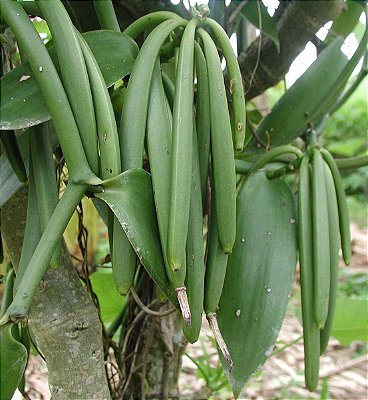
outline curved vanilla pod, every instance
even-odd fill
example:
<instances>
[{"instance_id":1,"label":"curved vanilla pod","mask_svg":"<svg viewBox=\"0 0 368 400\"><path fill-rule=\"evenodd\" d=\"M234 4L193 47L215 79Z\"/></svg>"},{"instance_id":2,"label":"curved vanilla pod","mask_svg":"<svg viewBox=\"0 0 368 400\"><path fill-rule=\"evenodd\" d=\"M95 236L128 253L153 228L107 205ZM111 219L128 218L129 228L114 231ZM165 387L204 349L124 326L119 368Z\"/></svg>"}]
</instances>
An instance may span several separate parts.
<instances>
[{"instance_id":1,"label":"curved vanilla pod","mask_svg":"<svg viewBox=\"0 0 368 400\"><path fill-rule=\"evenodd\" d=\"M236 180L231 127L224 82L221 67L220 59L215 45L208 33L202 29L198 29L198 33L203 42L205 56L207 64L207 69L212 72L208 75L209 83L210 109L211 119L211 161L213 177L213 181L216 188L215 194L216 198L216 213L219 239L224 252L230 254L234 245L236 233Z\"/></svg>"},{"instance_id":2,"label":"curved vanilla pod","mask_svg":"<svg viewBox=\"0 0 368 400\"><path fill-rule=\"evenodd\" d=\"M210 132L211 126L208 79L208 74L206 60L203 52L198 42L195 42L195 62L197 82L197 88L195 97L196 115L195 113L197 134L198 140L198 147L201 185L202 201L204 204L208 180L210 145Z\"/></svg>"},{"instance_id":3,"label":"curved vanilla pod","mask_svg":"<svg viewBox=\"0 0 368 400\"><path fill-rule=\"evenodd\" d=\"M99 170L99 163L95 116L91 90L86 67L80 46L77 33L68 14L60 0L50 0L48 1L36 1L40 8L52 34L53 40L58 58L63 83L79 132L83 146L87 159L92 171L98 176Z\"/></svg>"},{"instance_id":4,"label":"curved vanilla pod","mask_svg":"<svg viewBox=\"0 0 368 400\"><path fill-rule=\"evenodd\" d=\"M232 111L232 127L235 152L242 151L252 137L249 133L246 138L246 117L244 91L241 73L237 59L227 34L221 26L214 20L210 18L206 18L204 21L206 25L210 27L222 49L226 62L229 82L230 84L230 93L232 96L232 101L231 105Z\"/></svg>"},{"instance_id":5,"label":"curved vanilla pod","mask_svg":"<svg viewBox=\"0 0 368 400\"><path fill-rule=\"evenodd\" d=\"M0 326L10 320L17 322L26 320L34 296L45 273L57 245L76 207L87 188L87 184L77 184L69 183L54 212L32 256L24 274L19 283L16 293L10 306L0 321Z\"/></svg>"},{"instance_id":6,"label":"curved vanilla pod","mask_svg":"<svg viewBox=\"0 0 368 400\"><path fill-rule=\"evenodd\" d=\"M134 39L141 33L145 30L149 30L167 20L172 19L183 19L176 14L172 12L166 11L156 11L158 12L153 12L143 16L135 21L126 28L123 33L129 36Z\"/></svg>"},{"instance_id":7,"label":"curved vanilla pod","mask_svg":"<svg viewBox=\"0 0 368 400\"><path fill-rule=\"evenodd\" d=\"M136 59L129 81L121 117L119 136L121 156L121 166L123 171L133 168L142 168L144 142L146 127L148 105L151 79L156 59L162 44L170 33L179 26L187 23L183 19L175 18L164 22L155 28L147 37ZM136 267L136 255L127 238L124 238L124 247L125 251L124 264L124 270L130 277L134 276L134 272Z\"/></svg>"},{"instance_id":8,"label":"curved vanilla pod","mask_svg":"<svg viewBox=\"0 0 368 400\"><path fill-rule=\"evenodd\" d=\"M277 157L284 154L293 154L298 158L302 157L302 152L297 148L293 146L289 145L283 145L285 146L280 146L276 147L265 153L254 163L252 167L246 175L250 175L254 173L276 158Z\"/></svg>"},{"instance_id":9,"label":"curved vanilla pod","mask_svg":"<svg viewBox=\"0 0 368 400\"><path fill-rule=\"evenodd\" d=\"M182 328L186 338L191 344L197 341L201 330L204 294L204 277L205 273L204 256L203 223L200 168L199 163L198 147L196 130L194 128L193 147L193 155L192 160L193 164L192 175L190 207L188 233L186 248L186 277L185 281L191 314L191 326L187 326L183 324Z\"/></svg>"},{"instance_id":10,"label":"curved vanilla pod","mask_svg":"<svg viewBox=\"0 0 368 400\"><path fill-rule=\"evenodd\" d=\"M171 31L180 26L185 26L187 22L180 18L176 18L163 22L158 26L149 34L137 56L129 81L121 117L119 133L121 155L122 171L132 168L141 168L142 163L144 143L151 78L155 62L161 46Z\"/></svg>"},{"instance_id":11,"label":"curved vanilla pod","mask_svg":"<svg viewBox=\"0 0 368 400\"><path fill-rule=\"evenodd\" d=\"M330 285L329 302L327 319L325 325L320 334L320 354L324 353L327 347L332 328L333 321L335 313L339 265L339 251L340 247L339 226L339 216L336 192L335 189L335 185L331 171L325 160L323 163L324 167L325 179L327 194L328 215L329 223L329 236L330 258Z\"/></svg>"},{"instance_id":12,"label":"curved vanilla pod","mask_svg":"<svg viewBox=\"0 0 368 400\"><path fill-rule=\"evenodd\" d=\"M233 366L233 362L231 356L217 324L217 318L216 313L220 299L224 283L228 259L228 254L225 254L220 243L218 233L218 226L216 208L216 187L213 177L211 183L211 208L209 229L208 238L207 260L205 272L205 280L204 285L205 289L204 296L204 310L214 336L217 343L225 359L229 365L229 369L232 370Z\"/></svg>"},{"instance_id":13,"label":"curved vanilla pod","mask_svg":"<svg viewBox=\"0 0 368 400\"><path fill-rule=\"evenodd\" d=\"M179 271L172 271L168 264L167 255L167 240L168 220L169 194L166 187L170 177L170 166L172 135L171 130L171 111L168 107L161 77L159 59L157 59L152 77L148 110L147 121L147 148L152 179L154 197L161 244L166 272L169 279L174 285L185 322L189 325L191 319L185 285L186 270L185 266Z\"/></svg>"},{"instance_id":14,"label":"curved vanilla pod","mask_svg":"<svg viewBox=\"0 0 368 400\"><path fill-rule=\"evenodd\" d=\"M311 255L313 251L313 240L311 198L311 188L309 166L309 154L303 157L299 171L298 194L298 228L299 250L300 276L302 317L303 329L305 377L306 385L309 391L314 391L318 385L319 373L320 337L320 331L315 321L314 314L314 302L313 261Z\"/></svg>"},{"instance_id":15,"label":"curved vanilla pod","mask_svg":"<svg viewBox=\"0 0 368 400\"><path fill-rule=\"evenodd\" d=\"M321 330L324 326L328 315L330 280L330 256L329 233L329 225L328 212L327 195L322 155L318 148L313 148L312 153L311 171L312 217L313 245L313 255L314 289L314 314L317 325Z\"/></svg>"},{"instance_id":16,"label":"curved vanilla pod","mask_svg":"<svg viewBox=\"0 0 368 400\"><path fill-rule=\"evenodd\" d=\"M30 144L31 158L37 199L39 219L42 233L44 231L55 209L58 202L58 190L53 157L53 152L49 136L49 122L30 128ZM51 268L56 269L60 266L61 247L57 246L50 263Z\"/></svg>"},{"instance_id":17,"label":"curved vanilla pod","mask_svg":"<svg viewBox=\"0 0 368 400\"><path fill-rule=\"evenodd\" d=\"M1 6L2 16L14 34L27 59L50 112L53 122L68 168L71 182L87 182L91 184L99 183L100 179L92 172L86 157L77 126L67 97L65 91L55 67L42 41L29 18L23 9L17 2L10 0L3 0Z\"/></svg>"},{"instance_id":18,"label":"curved vanilla pod","mask_svg":"<svg viewBox=\"0 0 368 400\"><path fill-rule=\"evenodd\" d=\"M351 261L351 241L350 228L349 217L345 194L344 185L336 163L331 154L325 149L321 149L321 152L331 171L335 184L336 194L339 213L339 221L342 251L345 264L349 265Z\"/></svg>"},{"instance_id":19,"label":"curved vanilla pod","mask_svg":"<svg viewBox=\"0 0 368 400\"><path fill-rule=\"evenodd\" d=\"M93 3L101 28L101 29L112 30L120 32L120 28L114 9L113 4L111 0L94 0Z\"/></svg>"},{"instance_id":20,"label":"curved vanilla pod","mask_svg":"<svg viewBox=\"0 0 368 400\"><path fill-rule=\"evenodd\" d=\"M81 35L79 35L80 44L86 64L91 87L95 110L100 153L100 170L101 178L104 180L114 177L121 172L121 166L119 140L115 118L109 94L101 71L90 48ZM112 265L113 275L116 287L119 293L123 295L127 294L132 284L134 278L136 257L134 251L131 256L132 262L132 268L126 268L125 260L127 250L130 253L132 249L123 229L118 220L109 210L109 222L108 226L111 245L110 250L112 261Z\"/></svg>"},{"instance_id":21,"label":"curved vanilla pod","mask_svg":"<svg viewBox=\"0 0 368 400\"><path fill-rule=\"evenodd\" d=\"M198 19L195 17L189 22L184 31L180 47L176 77L174 105L173 108L172 147L171 156L171 172L169 188L170 198L167 244L167 256L169 265L173 271L178 271L185 264L186 256L186 241L188 230L191 186L192 164L193 122L193 113L194 79L193 73L194 61L194 40Z\"/></svg>"},{"instance_id":22,"label":"curved vanilla pod","mask_svg":"<svg viewBox=\"0 0 368 400\"><path fill-rule=\"evenodd\" d=\"M1 131L0 136L1 143L4 151L13 170L20 182L25 183L27 180L27 174L23 159L17 142L16 136L14 131Z\"/></svg>"},{"instance_id":23,"label":"curved vanilla pod","mask_svg":"<svg viewBox=\"0 0 368 400\"><path fill-rule=\"evenodd\" d=\"M205 285L204 308L206 314L216 312L220 299L225 277L228 258L228 255L224 253L221 245L219 241L218 230L218 225L216 209L216 188L212 178L211 193L211 210L209 227L208 240L207 259L205 275Z\"/></svg>"},{"instance_id":24,"label":"curved vanilla pod","mask_svg":"<svg viewBox=\"0 0 368 400\"><path fill-rule=\"evenodd\" d=\"M173 83L168 76L164 71L161 71L162 79L162 81L167 99L171 109L173 109L174 97L175 87Z\"/></svg>"}]
</instances>

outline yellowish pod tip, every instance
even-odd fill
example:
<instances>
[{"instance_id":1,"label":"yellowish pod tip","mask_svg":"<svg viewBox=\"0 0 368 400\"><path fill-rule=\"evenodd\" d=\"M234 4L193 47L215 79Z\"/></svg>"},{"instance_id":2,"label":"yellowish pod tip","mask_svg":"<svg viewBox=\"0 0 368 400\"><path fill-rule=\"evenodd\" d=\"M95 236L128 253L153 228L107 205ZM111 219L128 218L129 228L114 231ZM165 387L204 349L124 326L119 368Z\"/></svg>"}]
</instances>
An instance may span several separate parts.
<instances>
[{"instance_id":1,"label":"yellowish pod tip","mask_svg":"<svg viewBox=\"0 0 368 400\"><path fill-rule=\"evenodd\" d=\"M233 252L232 251L233 247L232 246L230 247L223 247L223 250L224 254L229 255Z\"/></svg>"},{"instance_id":2,"label":"yellowish pod tip","mask_svg":"<svg viewBox=\"0 0 368 400\"><path fill-rule=\"evenodd\" d=\"M218 346L225 359L229 365L229 372L233 371L234 364L227 346L223 338L217 322L217 316L215 312L211 312L206 314L206 317L209 323L210 327L215 339Z\"/></svg>"},{"instance_id":3,"label":"yellowish pod tip","mask_svg":"<svg viewBox=\"0 0 368 400\"><path fill-rule=\"evenodd\" d=\"M188 326L191 326L191 315L187 294L187 290L185 286L183 286L175 289L177 294L177 297L179 304L182 316L185 322Z\"/></svg>"}]
</instances>

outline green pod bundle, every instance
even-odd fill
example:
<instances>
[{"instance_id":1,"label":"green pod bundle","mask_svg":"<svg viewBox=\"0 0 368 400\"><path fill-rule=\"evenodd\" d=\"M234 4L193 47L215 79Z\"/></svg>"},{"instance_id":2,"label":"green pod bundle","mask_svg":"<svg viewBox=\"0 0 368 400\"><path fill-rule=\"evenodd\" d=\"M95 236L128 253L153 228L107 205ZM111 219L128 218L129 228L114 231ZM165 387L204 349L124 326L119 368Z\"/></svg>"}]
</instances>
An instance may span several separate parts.
<instances>
[{"instance_id":1,"label":"green pod bundle","mask_svg":"<svg viewBox=\"0 0 368 400\"><path fill-rule=\"evenodd\" d=\"M147 119L147 148L150 164L156 212L166 273L176 290L180 290L184 293L186 270L186 265L178 271L172 271L168 263L167 256L167 239L168 221L169 195L167 189L167 183L170 178L170 166L172 137L171 128L171 112L168 106L161 77L159 59L157 59L153 73L151 82L149 103ZM189 307L185 306L184 311ZM189 314L186 319L190 319Z\"/></svg>"},{"instance_id":2,"label":"green pod bundle","mask_svg":"<svg viewBox=\"0 0 368 400\"><path fill-rule=\"evenodd\" d=\"M326 321L328 313L330 280L330 260L329 237L329 226L327 196L322 155L317 147L312 150L311 179L312 221L313 243L313 267L314 285L314 313L316 322L319 328L322 329Z\"/></svg>"},{"instance_id":3,"label":"green pod bundle","mask_svg":"<svg viewBox=\"0 0 368 400\"><path fill-rule=\"evenodd\" d=\"M83 146L87 159L92 171L97 175L99 171L98 150L94 109L90 85L86 68L77 33L68 14L60 0L51 0L47 1L36 1L49 27L52 34L59 62L62 79L79 132ZM83 106L83 112L80 111Z\"/></svg>"},{"instance_id":4,"label":"green pod bundle","mask_svg":"<svg viewBox=\"0 0 368 400\"><path fill-rule=\"evenodd\" d=\"M100 153L100 170L101 178L104 180L117 176L121 170L121 166L119 140L114 113L109 94L101 71L90 48L81 35L78 35L81 47L86 64L91 87L95 111ZM135 255L126 236L124 231L117 218L113 216L110 209L108 217L108 227L111 246L110 251L112 260L113 274L116 287L119 293L123 295L127 294L130 288L134 278L135 268ZM131 264L132 268L126 268L124 261L126 254L129 254L132 260Z\"/></svg>"},{"instance_id":5,"label":"green pod bundle","mask_svg":"<svg viewBox=\"0 0 368 400\"><path fill-rule=\"evenodd\" d=\"M235 151L242 151L244 146L249 142L252 137L250 134L247 138L246 135L246 117L244 93L242 78L237 58L234 52L228 36L224 29L214 20L210 18L205 18L205 24L210 27L216 38L223 52L223 54L226 60L228 76L230 85L230 92L232 96L232 101L231 105L232 111L232 124L233 138Z\"/></svg>"},{"instance_id":6,"label":"green pod bundle","mask_svg":"<svg viewBox=\"0 0 368 400\"><path fill-rule=\"evenodd\" d=\"M55 209L58 202L58 190L54 164L53 157L53 152L49 136L49 121L35 127L30 128L30 147L33 177L36 190L38 209L37 215L39 216L41 230L43 233ZM57 246L49 265L56 270L60 265L61 247Z\"/></svg>"},{"instance_id":7,"label":"green pod bundle","mask_svg":"<svg viewBox=\"0 0 368 400\"><path fill-rule=\"evenodd\" d=\"M325 160L323 163L325 176L325 180L327 195L327 200L329 224L329 236L330 258L330 286L329 299L328 314L325 325L320 334L320 353L323 354L327 347L332 327L335 312L337 291L339 264L339 251L340 247L339 226L339 216L335 186L332 174Z\"/></svg>"},{"instance_id":8,"label":"green pod bundle","mask_svg":"<svg viewBox=\"0 0 368 400\"><path fill-rule=\"evenodd\" d=\"M171 31L180 26L185 25L186 21L178 18L166 21L159 25L151 32L145 41L136 59L129 81L121 117L119 133L121 156L122 171L132 168L142 168L142 162L149 96L151 79L155 62L161 46Z\"/></svg>"},{"instance_id":9,"label":"green pod bundle","mask_svg":"<svg viewBox=\"0 0 368 400\"><path fill-rule=\"evenodd\" d=\"M182 18L176 18L164 22L155 28L146 39L136 59L129 81L121 117L119 135L121 155L121 161L122 171L134 168L141 168L143 155L144 141L146 129L147 113L151 79L155 62L161 46L171 31L186 23ZM136 259L134 251L126 237L125 244L124 270L132 276L135 269ZM134 34L124 31L130 35Z\"/></svg>"},{"instance_id":10,"label":"green pod bundle","mask_svg":"<svg viewBox=\"0 0 368 400\"><path fill-rule=\"evenodd\" d=\"M344 187L343 182L336 163L331 154L325 149L321 149L322 154L331 171L334 180L339 214L339 221L341 240L341 245L343 256L344 261L346 265L349 265L351 261L351 244L350 227L348 210L346 200Z\"/></svg>"},{"instance_id":11,"label":"green pod bundle","mask_svg":"<svg viewBox=\"0 0 368 400\"><path fill-rule=\"evenodd\" d=\"M88 182L92 184L100 181L92 171L87 160L76 123L65 90L54 65L43 43L28 16L19 4L11 0L4 0L2 3L2 16L14 34L28 61L51 115L56 132L69 170L70 178L73 182Z\"/></svg>"},{"instance_id":12,"label":"green pod bundle","mask_svg":"<svg viewBox=\"0 0 368 400\"><path fill-rule=\"evenodd\" d=\"M195 33L198 22L196 17L189 22L184 31L180 47L176 77L174 104L173 107L173 115L171 163L171 172L169 189L170 193L169 220L168 226L167 249L167 256L169 265L173 271L178 271L185 265L186 255L186 242L188 227L191 186L192 162L193 124L193 100L194 78L193 74L194 60L194 41Z\"/></svg>"},{"instance_id":13,"label":"green pod bundle","mask_svg":"<svg viewBox=\"0 0 368 400\"><path fill-rule=\"evenodd\" d=\"M311 186L309 168L309 155L305 155L302 160L299 172L298 195L298 228L299 250L300 275L301 299L304 345L304 362L305 368L304 373L306 386L310 391L314 391L318 385L319 371L320 337L320 331L316 323L314 316L314 302L313 261L311 255L313 251L312 213L311 206Z\"/></svg>"},{"instance_id":14,"label":"green pod bundle","mask_svg":"<svg viewBox=\"0 0 368 400\"><path fill-rule=\"evenodd\" d=\"M213 181L216 188L215 192L216 200L216 209L219 239L224 252L230 255L235 240L236 230L236 180L232 141L231 127L225 88L219 55L218 55L216 46L206 31L199 29L198 33L203 42L204 49L207 65L207 69L212 73L208 75L209 81L210 111L211 117L211 154Z\"/></svg>"}]
</instances>

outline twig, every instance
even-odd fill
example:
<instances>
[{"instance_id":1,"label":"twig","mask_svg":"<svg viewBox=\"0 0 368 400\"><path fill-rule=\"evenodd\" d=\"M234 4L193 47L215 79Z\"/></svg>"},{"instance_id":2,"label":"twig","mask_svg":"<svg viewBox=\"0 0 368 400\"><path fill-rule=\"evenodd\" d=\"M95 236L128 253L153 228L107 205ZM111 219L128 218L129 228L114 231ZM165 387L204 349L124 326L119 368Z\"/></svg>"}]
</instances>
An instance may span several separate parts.
<instances>
[{"instance_id":1,"label":"twig","mask_svg":"<svg viewBox=\"0 0 368 400\"><path fill-rule=\"evenodd\" d=\"M326 371L320 373L320 378L325 378L330 377L344 371L352 368L361 364L365 362L367 362L367 354L365 354L355 359L349 361L342 365Z\"/></svg>"},{"instance_id":2,"label":"twig","mask_svg":"<svg viewBox=\"0 0 368 400\"><path fill-rule=\"evenodd\" d=\"M163 317L171 314L177 310L174 308L172 308L168 310L162 312L154 311L149 308L142 302L137 294L132 287L130 290L133 297L138 306L146 313L153 316L159 317Z\"/></svg>"},{"instance_id":3,"label":"twig","mask_svg":"<svg viewBox=\"0 0 368 400\"><path fill-rule=\"evenodd\" d=\"M249 82L249 86L247 90L245 91L244 95L245 95L250 91L252 84L254 78L259 65L261 49L262 47L262 18L261 14L260 5L258 1L257 2L258 14L259 26L259 30L260 32L258 40L259 40L258 44L257 53L256 63L253 71L252 72Z\"/></svg>"},{"instance_id":4,"label":"twig","mask_svg":"<svg viewBox=\"0 0 368 400\"><path fill-rule=\"evenodd\" d=\"M241 1L240 3L234 10L231 14L228 21L228 30L229 32L233 32L233 29L235 24L235 20L238 15L240 12L249 1L250 0L243 0L245 1Z\"/></svg>"}]
</instances>

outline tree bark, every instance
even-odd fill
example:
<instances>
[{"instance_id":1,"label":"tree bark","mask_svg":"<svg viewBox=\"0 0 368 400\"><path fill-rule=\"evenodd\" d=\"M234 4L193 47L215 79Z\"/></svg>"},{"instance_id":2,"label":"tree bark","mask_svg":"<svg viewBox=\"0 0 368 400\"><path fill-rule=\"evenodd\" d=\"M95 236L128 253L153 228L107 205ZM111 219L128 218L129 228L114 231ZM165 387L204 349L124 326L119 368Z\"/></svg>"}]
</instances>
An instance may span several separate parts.
<instances>
[{"instance_id":1,"label":"tree bark","mask_svg":"<svg viewBox=\"0 0 368 400\"><path fill-rule=\"evenodd\" d=\"M187 343L183 335L181 327L181 317L178 312L165 316L160 317L146 314L143 310L138 310L138 315L142 315L141 320L133 327L131 334L122 336L120 346L122 357L121 362L125 376L119 398L127 399L179 399L178 382L182 357ZM168 303L159 308L159 312L163 313L173 307ZM125 332L129 332L131 325L127 325Z\"/></svg>"},{"instance_id":2,"label":"tree bark","mask_svg":"<svg viewBox=\"0 0 368 400\"><path fill-rule=\"evenodd\" d=\"M251 44L249 48L239 56L239 62L244 84L246 100L250 100L276 84L284 78L291 64L297 56L320 28L327 22L336 18L342 12L344 5L344 0L334 0L330 1L289 1L286 8L282 1L282 11L277 22L278 35L280 44L280 51L278 52L275 44L270 38L263 35Z\"/></svg>"},{"instance_id":3,"label":"tree bark","mask_svg":"<svg viewBox=\"0 0 368 400\"><path fill-rule=\"evenodd\" d=\"M38 347L45 357L49 372L49 387L54 399L96 399L100 400L110 398L104 364L104 355L102 341L102 326L95 308L88 294L82 287L81 283L72 263L68 251L64 245L59 270L48 270L41 283L32 305L29 316L29 327ZM27 190L25 186L6 203L1 210L1 231L14 267L18 267L23 241L27 204Z\"/></svg>"}]
</instances>

